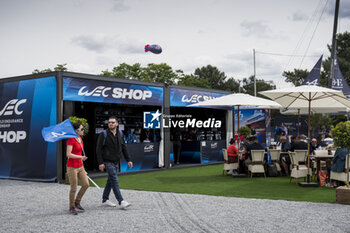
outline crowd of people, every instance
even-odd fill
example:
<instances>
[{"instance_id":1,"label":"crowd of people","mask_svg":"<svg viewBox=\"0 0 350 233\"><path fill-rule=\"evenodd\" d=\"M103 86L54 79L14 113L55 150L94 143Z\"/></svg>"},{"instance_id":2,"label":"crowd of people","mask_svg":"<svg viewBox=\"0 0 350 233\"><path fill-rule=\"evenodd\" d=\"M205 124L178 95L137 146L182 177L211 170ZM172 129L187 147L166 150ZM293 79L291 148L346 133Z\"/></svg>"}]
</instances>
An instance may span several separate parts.
<instances>
[{"instance_id":1,"label":"crowd of people","mask_svg":"<svg viewBox=\"0 0 350 233\"><path fill-rule=\"evenodd\" d=\"M247 172L248 166L252 163L251 150L262 150L265 148L258 142L258 138L254 135L250 137L244 137L242 143L239 144L239 148L235 145L236 141L233 137L230 141L230 144L227 149L228 161L235 162L239 162L239 171L234 171L232 170L227 173L232 174L239 173L243 173Z\"/></svg>"},{"instance_id":2,"label":"crowd of people","mask_svg":"<svg viewBox=\"0 0 350 233\"><path fill-rule=\"evenodd\" d=\"M227 173L231 174L242 173L247 173L247 169L249 164L251 164L251 150L262 150L267 149L258 142L258 138L254 135L252 136L248 136L241 138L243 139L240 143L236 143L237 137L236 140L232 138L229 145L227 149L228 158L228 162L231 163L239 162L239 171L234 171L232 170ZM308 150L308 145L306 136L302 135L298 136L288 136L283 132L279 137L279 141L276 146L281 152L279 163L283 169L283 176L289 176L290 172L291 159L288 152L293 152L296 150ZM332 143L332 139L330 135L324 138L319 137L319 139L313 137L310 142L310 154L314 155L314 151L321 148L326 146ZM311 160L315 160L313 156L311 156Z\"/></svg>"}]
</instances>

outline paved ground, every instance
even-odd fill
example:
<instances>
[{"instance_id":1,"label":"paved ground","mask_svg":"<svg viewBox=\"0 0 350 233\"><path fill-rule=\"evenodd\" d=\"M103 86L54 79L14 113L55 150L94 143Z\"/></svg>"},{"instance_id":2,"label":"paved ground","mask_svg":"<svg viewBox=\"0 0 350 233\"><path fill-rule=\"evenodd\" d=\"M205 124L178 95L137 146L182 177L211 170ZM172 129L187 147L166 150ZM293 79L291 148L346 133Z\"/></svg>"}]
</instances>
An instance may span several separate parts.
<instances>
[{"instance_id":1,"label":"paved ground","mask_svg":"<svg viewBox=\"0 0 350 233\"><path fill-rule=\"evenodd\" d=\"M82 202L87 212L74 216L68 214L68 198L69 186L55 183L42 183L4 180L0 180L0 232L114 232L226 232L333 232L350 232L349 218L350 214L350 206L343 205L254 199L235 198L198 195L122 190L123 197L133 204L128 210L101 206L101 191L95 188L89 188ZM110 200L115 201L114 195Z\"/></svg>"}]
</instances>

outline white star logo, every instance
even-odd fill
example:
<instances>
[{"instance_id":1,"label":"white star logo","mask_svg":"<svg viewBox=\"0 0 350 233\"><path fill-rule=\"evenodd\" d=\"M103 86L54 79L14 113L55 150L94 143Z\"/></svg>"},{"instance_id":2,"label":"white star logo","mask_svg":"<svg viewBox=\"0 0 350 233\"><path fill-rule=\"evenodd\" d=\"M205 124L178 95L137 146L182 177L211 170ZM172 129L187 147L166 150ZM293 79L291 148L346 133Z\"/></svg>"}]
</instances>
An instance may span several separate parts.
<instances>
[{"instance_id":1,"label":"white star logo","mask_svg":"<svg viewBox=\"0 0 350 233\"><path fill-rule=\"evenodd\" d=\"M152 123L156 118L159 122L159 116L161 116L161 112L160 114L158 109L156 113L153 113L151 114L153 117L151 121Z\"/></svg>"}]
</instances>

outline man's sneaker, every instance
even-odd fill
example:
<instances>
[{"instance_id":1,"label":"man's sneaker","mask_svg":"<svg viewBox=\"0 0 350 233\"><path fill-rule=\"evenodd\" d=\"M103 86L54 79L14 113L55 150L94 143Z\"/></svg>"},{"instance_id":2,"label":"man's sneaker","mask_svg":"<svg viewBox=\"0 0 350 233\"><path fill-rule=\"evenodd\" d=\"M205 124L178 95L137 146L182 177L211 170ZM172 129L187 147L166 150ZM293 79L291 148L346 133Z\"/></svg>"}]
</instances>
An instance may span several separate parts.
<instances>
[{"instance_id":1,"label":"man's sneaker","mask_svg":"<svg viewBox=\"0 0 350 233\"><path fill-rule=\"evenodd\" d=\"M105 206L116 207L116 204L115 204L109 200L107 200L104 202L103 203Z\"/></svg>"},{"instance_id":2,"label":"man's sneaker","mask_svg":"<svg viewBox=\"0 0 350 233\"><path fill-rule=\"evenodd\" d=\"M84 212L85 210L80 204L76 203L75 204L75 209L79 212Z\"/></svg>"},{"instance_id":3,"label":"man's sneaker","mask_svg":"<svg viewBox=\"0 0 350 233\"><path fill-rule=\"evenodd\" d=\"M69 209L69 213L73 215L77 215L78 213L75 208L76 207L72 207Z\"/></svg>"},{"instance_id":4,"label":"man's sneaker","mask_svg":"<svg viewBox=\"0 0 350 233\"><path fill-rule=\"evenodd\" d=\"M121 201L121 205L120 203L121 209L125 209L129 207L130 206L132 205L126 201L122 200L124 201Z\"/></svg>"}]
</instances>

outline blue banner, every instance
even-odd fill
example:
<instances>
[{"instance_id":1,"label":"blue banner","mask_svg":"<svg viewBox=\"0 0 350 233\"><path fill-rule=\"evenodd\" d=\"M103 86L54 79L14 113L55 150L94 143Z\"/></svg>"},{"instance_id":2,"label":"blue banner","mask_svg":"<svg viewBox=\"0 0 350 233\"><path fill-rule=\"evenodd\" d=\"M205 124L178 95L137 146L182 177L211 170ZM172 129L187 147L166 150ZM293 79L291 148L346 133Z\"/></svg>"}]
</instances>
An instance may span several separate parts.
<instances>
[{"instance_id":1,"label":"blue banner","mask_svg":"<svg viewBox=\"0 0 350 233\"><path fill-rule=\"evenodd\" d=\"M348 98L350 98L350 88L347 82L341 72L339 67L338 62L337 56L335 53L334 66L334 74L332 82L332 89L338 90L343 92L344 95Z\"/></svg>"},{"instance_id":2,"label":"blue banner","mask_svg":"<svg viewBox=\"0 0 350 233\"><path fill-rule=\"evenodd\" d=\"M70 120L68 119L67 119L59 124L43 128L42 131L42 135L45 141L50 142L55 142L59 140L76 137L78 137L74 128Z\"/></svg>"},{"instance_id":3,"label":"blue banner","mask_svg":"<svg viewBox=\"0 0 350 233\"><path fill-rule=\"evenodd\" d=\"M265 111L269 111L268 110L260 109L240 109L239 119L240 119L239 123L239 127L246 126L250 127L255 130L259 143L263 145L264 146L266 146L266 127L265 123L266 115ZM234 114L234 127L235 131L237 131L238 123L238 111L239 110L235 109Z\"/></svg>"},{"instance_id":4,"label":"blue banner","mask_svg":"<svg viewBox=\"0 0 350 233\"><path fill-rule=\"evenodd\" d=\"M129 104L142 105L152 105L159 106L163 104L163 88L161 87L138 85L121 83L104 81L92 80L64 77L63 80L63 100L76 101L88 102L111 103Z\"/></svg>"},{"instance_id":5,"label":"blue banner","mask_svg":"<svg viewBox=\"0 0 350 233\"><path fill-rule=\"evenodd\" d=\"M210 92L206 92L200 91L190 90L175 88L170 88L170 106L180 107L184 107L192 104L219 97L227 95L227 94L218 93Z\"/></svg>"},{"instance_id":6,"label":"blue banner","mask_svg":"<svg viewBox=\"0 0 350 233\"><path fill-rule=\"evenodd\" d=\"M42 128L48 125L56 124L56 77L43 78L9 82L0 82L0 178L8 178L28 180L33 180L54 181L57 175L56 168L56 143L49 144L44 141L41 134Z\"/></svg>"},{"instance_id":7,"label":"blue banner","mask_svg":"<svg viewBox=\"0 0 350 233\"><path fill-rule=\"evenodd\" d=\"M320 86L320 76L322 60L323 55L322 54L318 61L308 75L302 84L303 85L311 85Z\"/></svg>"}]
</instances>

